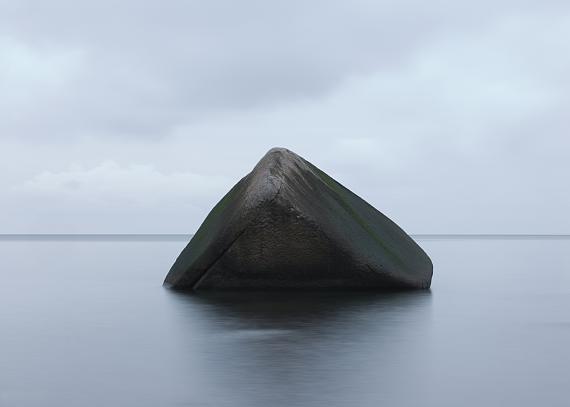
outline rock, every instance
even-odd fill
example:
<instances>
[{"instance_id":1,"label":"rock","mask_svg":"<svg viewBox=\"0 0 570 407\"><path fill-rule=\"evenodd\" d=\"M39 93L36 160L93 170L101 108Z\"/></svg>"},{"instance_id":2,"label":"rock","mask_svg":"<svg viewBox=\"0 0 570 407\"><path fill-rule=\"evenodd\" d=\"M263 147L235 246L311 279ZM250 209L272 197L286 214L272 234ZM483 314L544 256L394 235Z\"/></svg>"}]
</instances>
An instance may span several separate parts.
<instances>
[{"instance_id":1,"label":"rock","mask_svg":"<svg viewBox=\"0 0 570 407\"><path fill-rule=\"evenodd\" d=\"M428 256L405 232L383 214L310 163L287 149L274 148L265 155L250 173L238 182L212 210L172 267L164 282L167 287L185 290L238 289L375 289L381 290L426 289L430 287L433 266Z\"/></svg>"}]
</instances>

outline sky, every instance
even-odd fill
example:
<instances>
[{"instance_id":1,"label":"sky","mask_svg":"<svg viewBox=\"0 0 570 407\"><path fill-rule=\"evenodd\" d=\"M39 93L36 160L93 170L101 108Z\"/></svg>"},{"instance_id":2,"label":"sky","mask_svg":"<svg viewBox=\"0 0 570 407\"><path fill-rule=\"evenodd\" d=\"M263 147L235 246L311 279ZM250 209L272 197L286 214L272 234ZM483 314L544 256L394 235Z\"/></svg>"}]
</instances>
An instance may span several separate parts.
<instances>
[{"instance_id":1,"label":"sky","mask_svg":"<svg viewBox=\"0 0 570 407\"><path fill-rule=\"evenodd\" d=\"M157 0L136 1L0 0L0 233L193 233L216 202L273 146L286 147L303 156L376 207L410 233L570 233L570 79L570 3L566 1L351 0L347 1Z\"/></svg>"}]
</instances>

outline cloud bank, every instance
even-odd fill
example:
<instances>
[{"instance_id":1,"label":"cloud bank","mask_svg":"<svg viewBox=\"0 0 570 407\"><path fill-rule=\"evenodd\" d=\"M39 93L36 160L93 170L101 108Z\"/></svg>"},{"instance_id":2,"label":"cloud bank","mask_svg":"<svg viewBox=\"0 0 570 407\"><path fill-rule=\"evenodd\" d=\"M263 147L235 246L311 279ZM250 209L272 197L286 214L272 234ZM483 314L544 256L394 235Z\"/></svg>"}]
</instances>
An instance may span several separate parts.
<instances>
[{"instance_id":1,"label":"cloud bank","mask_svg":"<svg viewBox=\"0 0 570 407\"><path fill-rule=\"evenodd\" d=\"M570 203L565 179L570 170L569 139L570 83L565 79L570 67L570 8L565 2L480 2L476 4L449 1L351 2L289 2L281 4L254 1L170 2L73 2L60 0L48 3L37 1L0 1L0 183L4 202L0 217L1 232L132 232L192 233L215 202L272 146L289 147L314 162L398 222L410 233L569 233L570 219L564 214Z\"/></svg>"}]
</instances>

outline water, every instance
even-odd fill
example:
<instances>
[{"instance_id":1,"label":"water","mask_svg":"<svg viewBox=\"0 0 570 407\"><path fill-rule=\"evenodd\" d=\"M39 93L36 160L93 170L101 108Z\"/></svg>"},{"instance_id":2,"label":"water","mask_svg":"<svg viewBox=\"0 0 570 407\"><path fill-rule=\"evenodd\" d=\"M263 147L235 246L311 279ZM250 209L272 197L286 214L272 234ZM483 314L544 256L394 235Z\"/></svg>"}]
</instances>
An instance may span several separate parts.
<instances>
[{"instance_id":1,"label":"water","mask_svg":"<svg viewBox=\"0 0 570 407\"><path fill-rule=\"evenodd\" d=\"M383 295L369 293L343 294L322 293L284 294L183 295L161 288L162 279L186 242L176 239L125 239L3 239L0 243L0 406L139 406L278 406L568 406L570 393L570 239L487 239L425 238L419 241L435 262L432 292Z\"/></svg>"}]
</instances>

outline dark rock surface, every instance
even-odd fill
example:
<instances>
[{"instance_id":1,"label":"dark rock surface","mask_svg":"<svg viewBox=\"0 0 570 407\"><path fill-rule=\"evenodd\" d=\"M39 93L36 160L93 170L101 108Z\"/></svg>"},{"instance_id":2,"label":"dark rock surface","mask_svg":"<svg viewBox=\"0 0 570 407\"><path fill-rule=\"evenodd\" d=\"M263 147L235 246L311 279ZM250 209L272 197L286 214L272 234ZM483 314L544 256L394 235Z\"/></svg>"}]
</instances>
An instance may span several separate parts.
<instances>
[{"instance_id":1,"label":"dark rock surface","mask_svg":"<svg viewBox=\"0 0 570 407\"><path fill-rule=\"evenodd\" d=\"M250 173L238 182L211 211L186 248L182 251L163 283L172 288L186 290L229 289L377 289L381 290L426 289L430 287L433 266L429 257L404 231L384 215L310 163L289 150L275 147L265 155Z\"/></svg>"}]
</instances>

